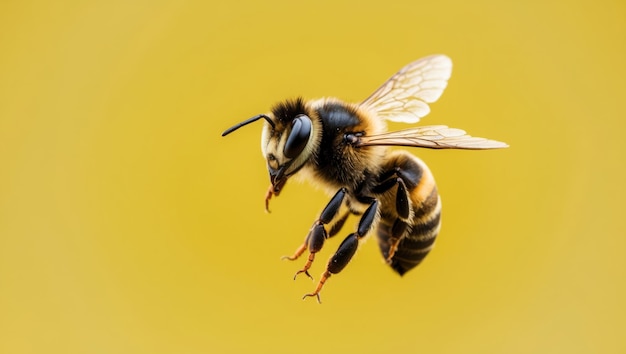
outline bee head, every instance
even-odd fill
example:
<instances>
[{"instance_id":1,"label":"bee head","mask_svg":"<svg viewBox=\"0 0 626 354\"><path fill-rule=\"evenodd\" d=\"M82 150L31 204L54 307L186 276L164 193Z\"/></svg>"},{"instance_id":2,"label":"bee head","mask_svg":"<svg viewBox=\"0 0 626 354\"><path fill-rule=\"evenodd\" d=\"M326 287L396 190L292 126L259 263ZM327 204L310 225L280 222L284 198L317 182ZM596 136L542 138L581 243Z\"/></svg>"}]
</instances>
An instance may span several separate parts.
<instances>
[{"instance_id":1,"label":"bee head","mask_svg":"<svg viewBox=\"0 0 626 354\"><path fill-rule=\"evenodd\" d=\"M261 144L262 152L267 162L267 166L272 187L271 192L275 195L279 194L289 178L301 169L309 159L319 144L321 130L315 114L311 113L302 99L298 98L280 103L273 108L271 113L258 115L240 123L226 130L222 135L226 135L243 126L260 119L265 119L262 135Z\"/></svg>"},{"instance_id":2,"label":"bee head","mask_svg":"<svg viewBox=\"0 0 626 354\"><path fill-rule=\"evenodd\" d=\"M301 98L278 103L273 109L271 114L275 125L265 124L263 131L261 145L263 154L267 161L268 170L275 195L279 194L287 180L304 166L319 144L319 135L321 131L316 115L309 109Z\"/></svg>"}]
</instances>

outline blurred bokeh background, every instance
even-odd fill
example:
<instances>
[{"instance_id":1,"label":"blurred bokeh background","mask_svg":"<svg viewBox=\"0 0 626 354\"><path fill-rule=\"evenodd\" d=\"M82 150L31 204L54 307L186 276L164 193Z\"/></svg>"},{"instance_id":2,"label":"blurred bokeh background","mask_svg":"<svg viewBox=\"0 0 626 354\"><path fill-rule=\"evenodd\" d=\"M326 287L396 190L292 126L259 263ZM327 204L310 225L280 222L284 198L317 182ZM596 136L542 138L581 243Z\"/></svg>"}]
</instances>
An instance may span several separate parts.
<instances>
[{"instance_id":1,"label":"blurred bokeh background","mask_svg":"<svg viewBox=\"0 0 626 354\"><path fill-rule=\"evenodd\" d=\"M0 353L345 353L626 353L625 169L626 5L623 1L389 1L385 2L329 1L110 1L3 1L0 5ZM421 266L400 278L383 264L374 239L365 243L347 269L327 282L321 304L300 297L316 285L306 278L291 279L304 261L280 262L280 256L293 252L328 199L315 185L290 183L266 215L262 201L269 180L259 148L260 122L223 139L219 133L234 123L267 110L275 101L300 95L309 98L332 96L359 102L406 63L436 52L452 57L455 67L448 88L422 124L445 124L509 143L511 148L492 152L411 150L427 162L435 174L444 203L443 228L434 251ZM311 270L316 280L343 235L329 241Z\"/></svg>"}]
</instances>

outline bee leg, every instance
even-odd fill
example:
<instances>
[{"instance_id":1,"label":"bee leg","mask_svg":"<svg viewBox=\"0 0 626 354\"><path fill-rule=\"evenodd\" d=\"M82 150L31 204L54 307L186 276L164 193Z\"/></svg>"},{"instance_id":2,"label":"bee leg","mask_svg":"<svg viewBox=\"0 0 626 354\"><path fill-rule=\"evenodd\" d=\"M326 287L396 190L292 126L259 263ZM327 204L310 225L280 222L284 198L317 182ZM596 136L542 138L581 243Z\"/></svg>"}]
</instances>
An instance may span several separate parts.
<instances>
[{"instance_id":1,"label":"bee leg","mask_svg":"<svg viewBox=\"0 0 626 354\"><path fill-rule=\"evenodd\" d=\"M333 224L328 232L328 238L330 238L336 235L342 228L350 214L350 211L347 211Z\"/></svg>"},{"instance_id":2,"label":"bee leg","mask_svg":"<svg viewBox=\"0 0 626 354\"><path fill-rule=\"evenodd\" d=\"M405 183L401 177L397 177L398 188L396 194L396 211L398 215L392 227L389 242L390 245L386 259L386 263L390 264L399 244L406 232L408 224L405 222L409 220L411 213L411 207L409 201L409 195Z\"/></svg>"},{"instance_id":3,"label":"bee leg","mask_svg":"<svg viewBox=\"0 0 626 354\"><path fill-rule=\"evenodd\" d=\"M304 242L296 251L292 257L283 257L283 259L294 260L304 253L305 250L309 249L309 256L303 268L294 274L294 279L301 273L305 273L308 277L312 279L312 277L308 272L315 258L315 254L320 251L323 246L324 242L329 236L324 226L331 223L338 213L344 200L347 191L345 188L341 188L333 197L321 213L319 219L315 221ZM335 224L331 230L331 236L338 231ZM348 215L344 215L338 222L342 225Z\"/></svg>"},{"instance_id":4,"label":"bee leg","mask_svg":"<svg viewBox=\"0 0 626 354\"><path fill-rule=\"evenodd\" d=\"M398 215L392 227L389 242L389 248L386 257L386 262L390 264L399 244L406 232L408 225L406 221L410 220L411 212L411 206L409 200L409 195L406 184L404 180L406 177L402 170L397 167L386 174L390 175L385 177L399 176L395 178L389 178L385 180L379 185L374 188L375 193L383 193L390 189L397 184L396 199L396 211Z\"/></svg>"},{"instance_id":5,"label":"bee leg","mask_svg":"<svg viewBox=\"0 0 626 354\"><path fill-rule=\"evenodd\" d=\"M374 223L378 210L378 201L374 200L363 214L359 222L356 232L349 235L344 239L333 256L329 260L325 271L322 275L318 284L314 292L309 294L305 294L303 298L315 296L320 304L321 302L319 293L320 293L326 280L333 274L341 272L350 261L358 248L359 241L368 233Z\"/></svg>"},{"instance_id":6,"label":"bee leg","mask_svg":"<svg viewBox=\"0 0 626 354\"><path fill-rule=\"evenodd\" d=\"M341 229L345 223L351 212L347 211L333 224L328 232L327 238L330 238L336 235ZM304 243L296 250L292 256L284 256L280 258L283 260L290 260L292 261L297 259L307 250L307 246L309 242L310 232L305 239Z\"/></svg>"},{"instance_id":7,"label":"bee leg","mask_svg":"<svg viewBox=\"0 0 626 354\"><path fill-rule=\"evenodd\" d=\"M408 224L397 217L392 228L389 243L389 248L388 253L385 260L388 264L392 264L392 259L398 247L398 246L404 235L408 226Z\"/></svg>"}]
</instances>

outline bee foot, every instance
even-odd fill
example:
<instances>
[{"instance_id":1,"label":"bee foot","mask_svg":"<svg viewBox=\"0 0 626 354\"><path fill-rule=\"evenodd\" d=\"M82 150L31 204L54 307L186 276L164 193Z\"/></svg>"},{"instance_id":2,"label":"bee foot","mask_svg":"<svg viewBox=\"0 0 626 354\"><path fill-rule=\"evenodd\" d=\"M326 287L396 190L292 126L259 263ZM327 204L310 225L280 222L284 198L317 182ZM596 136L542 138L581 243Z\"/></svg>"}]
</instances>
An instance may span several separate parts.
<instances>
[{"instance_id":1,"label":"bee foot","mask_svg":"<svg viewBox=\"0 0 626 354\"><path fill-rule=\"evenodd\" d=\"M315 257L315 253L310 253L308 258L307 261L302 269L297 272L294 276L294 281L300 273L305 273L309 278L313 280L313 277L309 274L308 269L310 269ZM297 254L293 256L297 258L296 255L298 255L298 253L295 253Z\"/></svg>"},{"instance_id":2,"label":"bee foot","mask_svg":"<svg viewBox=\"0 0 626 354\"><path fill-rule=\"evenodd\" d=\"M318 292L313 292L315 293L305 294L302 299L303 300L304 300L308 297L311 297L316 296L317 300L318 303L321 304L321 301L320 296Z\"/></svg>"},{"instance_id":3,"label":"bee foot","mask_svg":"<svg viewBox=\"0 0 626 354\"><path fill-rule=\"evenodd\" d=\"M311 297L315 296L317 298L317 302L321 304L320 293L322 289L324 284L331 274L329 270L326 270L322 275L318 284L314 292L307 294L303 295L303 300L307 298L307 297Z\"/></svg>"},{"instance_id":4,"label":"bee foot","mask_svg":"<svg viewBox=\"0 0 626 354\"><path fill-rule=\"evenodd\" d=\"M388 254L385 260L385 262L389 265L391 265L393 261L393 258L396 252L398 247L399 241L394 241L396 242L393 242L389 249Z\"/></svg>"},{"instance_id":5,"label":"bee foot","mask_svg":"<svg viewBox=\"0 0 626 354\"><path fill-rule=\"evenodd\" d=\"M293 279L296 280L297 276L302 273L303 273L312 280L314 280L314 279L310 274L308 271L308 269L304 269L300 270L295 274Z\"/></svg>"}]
</instances>

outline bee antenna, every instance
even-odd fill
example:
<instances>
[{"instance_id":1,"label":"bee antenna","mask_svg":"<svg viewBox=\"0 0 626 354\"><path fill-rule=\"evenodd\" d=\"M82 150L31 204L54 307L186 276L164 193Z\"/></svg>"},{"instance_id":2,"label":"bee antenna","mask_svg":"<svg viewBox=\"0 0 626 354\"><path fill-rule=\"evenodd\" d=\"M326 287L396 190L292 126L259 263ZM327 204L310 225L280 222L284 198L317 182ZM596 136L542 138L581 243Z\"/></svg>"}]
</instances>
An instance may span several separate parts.
<instances>
[{"instance_id":1,"label":"bee antenna","mask_svg":"<svg viewBox=\"0 0 626 354\"><path fill-rule=\"evenodd\" d=\"M248 124L256 121L262 118L265 119L274 129L275 125L274 123L270 118L270 117L264 114L260 114L255 116L237 124L229 128L222 133L222 136L225 136L238 129Z\"/></svg>"}]
</instances>

